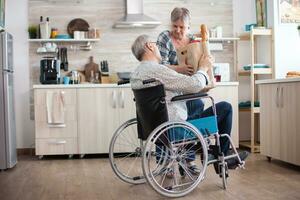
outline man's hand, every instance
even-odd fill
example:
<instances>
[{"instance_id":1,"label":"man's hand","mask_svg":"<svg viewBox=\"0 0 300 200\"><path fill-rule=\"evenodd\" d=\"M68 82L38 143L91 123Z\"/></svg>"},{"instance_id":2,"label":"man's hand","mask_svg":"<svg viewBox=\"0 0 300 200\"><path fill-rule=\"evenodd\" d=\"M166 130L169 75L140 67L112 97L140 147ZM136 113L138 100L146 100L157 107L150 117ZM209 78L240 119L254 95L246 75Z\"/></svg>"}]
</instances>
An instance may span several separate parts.
<instances>
[{"instance_id":1,"label":"man's hand","mask_svg":"<svg viewBox=\"0 0 300 200\"><path fill-rule=\"evenodd\" d=\"M199 63L199 69L204 71L206 72L211 69L212 70L213 65L214 61L214 57L211 55L202 55L200 60Z\"/></svg>"},{"instance_id":2,"label":"man's hand","mask_svg":"<svg viewBox=\"0 0 300 200\"><path fill-rule=\"evenodd\" d=\"M190 75L190 76L194 74L194 70L193 66L189 65L178 65L175 67L175 71L182 74L189 75Z\"/></svg>"}]
</instances>

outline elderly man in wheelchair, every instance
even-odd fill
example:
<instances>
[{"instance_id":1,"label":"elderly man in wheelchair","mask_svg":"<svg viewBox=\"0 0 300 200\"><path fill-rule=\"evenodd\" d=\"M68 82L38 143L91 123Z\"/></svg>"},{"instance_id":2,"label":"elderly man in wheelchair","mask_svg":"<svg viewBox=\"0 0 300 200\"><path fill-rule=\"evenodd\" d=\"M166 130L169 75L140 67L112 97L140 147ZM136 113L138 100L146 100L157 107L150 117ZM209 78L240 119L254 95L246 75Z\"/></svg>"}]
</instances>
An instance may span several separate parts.
<instances>
[{"instance_id":1,"label":"elderly man in wheelchair","mask_svg":"<svg viewBox=\"0 0 300 200\"><path fill-rule=\"evenodd\" d=\"M155 43L150 41L149 35L140 35L132 45L132 51L134 55L141 63L132 74L130 83L133 90L136 109L136 118L128 120L117 129L111 141L109 153L111 166L118 177L124 181L133 184L139 184L147 181L156 192L168 197L179 197L188 194L204 179L207 166L213 163L216 173L222 178L223 188L227 188L228 169L243 168L248 152L237 152L231 140L230 135L232 123L232 109L230 103L222 102L215 104L213 98L202 92L209 80L206 72L212 67L213 57L202 57L199 70L192 76L183 75L159 63L162 59ZM211 101L212 106L201 113L201 118L188 120L187 111L185 101L194 99L207 99Z\"/></svg>"}]
</instances>

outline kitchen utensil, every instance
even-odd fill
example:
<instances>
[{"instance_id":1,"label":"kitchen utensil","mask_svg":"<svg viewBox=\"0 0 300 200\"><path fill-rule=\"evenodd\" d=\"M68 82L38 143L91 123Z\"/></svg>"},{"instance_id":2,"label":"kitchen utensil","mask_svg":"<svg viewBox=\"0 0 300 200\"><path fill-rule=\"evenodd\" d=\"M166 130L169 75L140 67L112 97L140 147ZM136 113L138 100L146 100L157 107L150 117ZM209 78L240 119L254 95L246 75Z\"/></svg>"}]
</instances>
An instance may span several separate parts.
<instances>
[{"instance_id":1,"label":"kitchen utensil","mask_svg":"<svg viewBox=\"0 0 300 200\"><path fill-rule=\"evenodd\" d=\"M67 28L68 33L73 37L74 30L75 31L88 31L89 27L89 25L85 20L80 18L76 18L76 19L71 20L68 25Z\"/></svg>"},{"instance_id":2,"label":"kitchen utensil","mask_svg":"<svg viewBox=\"0 0 300 200\"><path fill-rule=\"evenodd\" d=\"M109 69L107 60L102 61L100 62L101 68L101 72L102 76L109 76Z\"/></svg>"},{"instance_id":3,"label":"kitchen utensil","mask_svg":"<svg viewBox=\"0 0 300 200\"><path fill-rule=\"evenodd\" d=\"M63 79L63 83L65 84L69 84L70 82L70 77L66 76L64 76Z\"/></svg>"},{"instance_id":4,"label":"kitchen utensil","mask_svg":"<svg viewBox=\"0 0 300 200\"><path fill-rule=\"evenodd\" d=\"M91 55L89 63L85 65L85 79L88 81L90 81L91 74L92 70L95 75L95 73L99 73L99 65L95 63L94 63L93 59L93 55L92 57Z\"/></svg>"},{"instance_id":5,"label":"kitchen utensil","mask_svg":"<svg viewBox=\"0 0 300 200\"><path fill-rule=\"evenodd\" d=\"M72 71L71 72L71 80L72 84L79 84L80 82L80 77L78 71L74 70Z\"/></svg>"},{"instance_id":6,"label":"kitchen utensil","mask_svg":"<svg viewBox=\"0 0 300 200\"><path fill-rule=\"evenodd\" d=\"M65 48L65 60L64 67L64 71L68 71L68 59L67 52L67 48Z\"/></svg>"},{"instance_id":7,"label":"kitchen utensil","mask_svg":"<svg viewBox=\"0 0 300 200\"><path fill-rule=\"evenodd\" d=\"M65 34L58 34L58 36L57 34L55 38L58 39L71 39L71 37L69 35Z\"/></svg>"},{"instance_id":8,"label":"kitchen utensil","mask_svg":"<svg viewBox=\"0 0 300 200\"><path fill-rule=\"evenodd\" d=\"M68 71L68 67L67 52L67 48L63 47L64 48L60 48L59 55L60 53L61 65L61 69L65 70L63 71Z\"/></svg>"},{"instance_id":9,"label":"kitchen utensil","mask_svg":"<svg viewBox=\"0 0 300 200\"><path fill-rule=\"evenodd\" d=\"M131 72L117 72L117 75L119 79L125 80L129 80L131 75Z\"/></svg>"}]
</instances>

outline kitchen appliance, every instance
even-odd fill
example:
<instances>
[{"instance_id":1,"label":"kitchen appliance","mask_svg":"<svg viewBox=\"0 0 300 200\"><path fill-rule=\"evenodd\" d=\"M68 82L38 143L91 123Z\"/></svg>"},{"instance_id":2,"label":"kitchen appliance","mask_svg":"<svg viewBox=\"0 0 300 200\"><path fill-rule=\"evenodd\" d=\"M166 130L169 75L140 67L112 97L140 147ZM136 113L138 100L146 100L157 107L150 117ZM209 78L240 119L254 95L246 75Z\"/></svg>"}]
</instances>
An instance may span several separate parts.
<instances>
[{"instance_id":1,"label":"kitchen appliance","mask_svg":"<svg viewBox=\"0 0 300 200\"><path fill-rule=\"evenodd\" d=\"M13 39L12 35L6 32L1 32L0 35L0 116L0 170L11 168L16 165L17 161L16 144L16 131L15 120L14 97L14 82L13 78L14 73L13 60Z\"/></svg>"},{"instance_id":2,"label":"kitchen appliance","mask_svg":"<svg viewBox=\"0 0 300 200\"><path fill-rule=\"evenodd\" d=\"M40 82L43 84L59 84L60 82L59 72L57 64L57 60L53 57L44 57L40 62Z\"/></svg>"},{"instance_id":3,"label":"kitchen appliance","mask_svg":"<svg viewBox=\"0 0 300 200\"><path fill-rule=\"evenodd\" d=\"M143 4L143 0L126 0L126 13L124 17L120 19L115 23L113 27L116 28L154 28L161 24L162 23L144 14Z\"/></svg>"},{"instance_id":4,"label":"kitchen appliance","mask_svg":"<svg viewBox=\"0 0 300 200\"><path fill-rule=\"evenodd\" d=\"M117 72L117 75L120 80L129 80L131 76L131 72Z\"/></svg>"}]
</instances>

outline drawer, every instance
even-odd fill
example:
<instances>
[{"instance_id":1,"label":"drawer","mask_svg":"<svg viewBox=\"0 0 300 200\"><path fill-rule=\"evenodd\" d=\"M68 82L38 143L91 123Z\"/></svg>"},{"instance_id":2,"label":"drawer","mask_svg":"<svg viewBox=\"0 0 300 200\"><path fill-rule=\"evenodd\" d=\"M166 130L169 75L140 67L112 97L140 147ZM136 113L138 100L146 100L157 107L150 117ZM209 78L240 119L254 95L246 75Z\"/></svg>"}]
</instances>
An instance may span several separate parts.
<instances>
[{"instance_id":1,"label":"drawer","mask_svg":"<svg viewBox=\"0 0 300 200\"><path fill-rule=\"evenodd\" d=\"M38 122L47 122L47 110L46 105L35 105L35 121ZM65 108L65 122L73 121L77 121L76 105L66 105Z\"/></svg>"},{"instance_id":2,"label":"drawer","mask_svg":"<svg viewBox=\"0 0 300 200\"><path fill-rule=\"evenodd\" d=\"M77 138L63 138L59 139L36 139L36 155L53 155L72 154L77 154L78 152Z\"/></svg>"},{"instance_id":3,"label":"drawer","mask_svg":"<svg viewBox=\"0 0 300 200\"><path fill-rule=\"evenodd\" d=\"M35 89L34 92L34 105L46 105L46 99L47 91L60 92L64 92L65 101L66 105L76 105L77 100L76 93L76 89Z\"/></svg>"},{"instance_id":4,"label":"drawer","mask_svg":"<svg viewBox=\"0 0 300 200\"><path fill-rule=\"evenodd\" d=\"M38 138L77 138L77 121L69 121L64 124L67 126L63 127L56 127L50 126L46 123L48 122L37 122L36 120L35 125L35 137Z\"/></svg>"}]
</instances>

